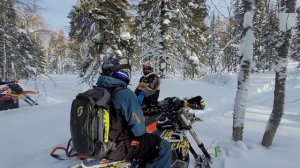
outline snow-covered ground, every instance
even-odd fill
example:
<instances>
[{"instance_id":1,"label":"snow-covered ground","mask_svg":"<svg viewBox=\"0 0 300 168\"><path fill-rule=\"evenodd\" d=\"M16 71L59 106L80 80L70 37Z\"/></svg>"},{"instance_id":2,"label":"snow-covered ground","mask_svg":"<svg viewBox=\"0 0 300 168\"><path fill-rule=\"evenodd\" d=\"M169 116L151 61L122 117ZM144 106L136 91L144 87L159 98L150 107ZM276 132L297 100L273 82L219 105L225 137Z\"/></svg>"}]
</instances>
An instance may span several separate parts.
<instances>
[{"instance_id":1,"label":"snow-covered ground","mask_svg":"<svg viewBox=\"0 0 300 168\"><path fill-rule=\"evenodd\" d=\"M289 63L289 73L287 82L285 112L279 128L274 139L273 144L270 148L266 148L260 145L267 121L272 110L274 83L274 73L270 72L263 74L251 74L251 81L248 100L248 104L244 132L244 140L240 142L231 141L233 104L236 92L236 84L237 82L235 74L211 75L198 80L190 80L168 79L162 80L160 99L170 96L176 96L180 98L189 97L200 95L205 99L206 105L206 109L202 111L192 111L204 120L193 125L200 138L211 153L214 154L214 147L219 145L221 149L221 153L215 160L213 168L294 168L298 167L300 142L300 70L296 68L297 63ZM62 161L56 160L49 156L50 151L57 145L65 145L70 136L69 127L69 115L71 102L75 95L86 90L90 87L84 84L80 84L79 80L76 76L70 75L52 76L55 84L48 78L39 79L38 82L28 81L21 81L21 85L25 88L39 91L38 101L39 105L31 107L22 101L19 109L0 111L0 168L63 168L69 166L73 160ZM134 76L131 83L130 88L135 89L139 76ZM194 165L194 160L191 160L190 167ZM196 145L193 141L191 145Z\"/></svg>"}]
</instances>

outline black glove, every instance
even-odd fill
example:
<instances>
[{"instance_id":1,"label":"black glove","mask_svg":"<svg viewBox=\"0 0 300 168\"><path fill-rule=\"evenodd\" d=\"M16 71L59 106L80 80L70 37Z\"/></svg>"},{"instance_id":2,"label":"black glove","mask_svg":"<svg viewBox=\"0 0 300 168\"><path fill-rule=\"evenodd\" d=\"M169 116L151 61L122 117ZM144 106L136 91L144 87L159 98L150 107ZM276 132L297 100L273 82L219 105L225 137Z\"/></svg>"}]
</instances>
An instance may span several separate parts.
<instances>
[{"instance_id":1,"label":"black glove","mask_svg":"<svg viewBox=\"0 0 300 168\"><path fill-rule=\"evenodd\" d=\"M195 97L194 97L190 99L189 99L186 101L190 104L188 105L193 109L198 109L203 110L205 107L205 103L201 96L197 96Z\"/></svg>"},{"instance_id":2,"label":"black glove","mask_svg":"<svg viewBox=\"0 0 300 168\"><path fill-rule=\"evenodd\" d=\"M185 102L177 97L173 97L169 99L169 101L173 108L176 110L181 109L179 108L183 107L184 103Z\"/></svg>"}]
</instances>

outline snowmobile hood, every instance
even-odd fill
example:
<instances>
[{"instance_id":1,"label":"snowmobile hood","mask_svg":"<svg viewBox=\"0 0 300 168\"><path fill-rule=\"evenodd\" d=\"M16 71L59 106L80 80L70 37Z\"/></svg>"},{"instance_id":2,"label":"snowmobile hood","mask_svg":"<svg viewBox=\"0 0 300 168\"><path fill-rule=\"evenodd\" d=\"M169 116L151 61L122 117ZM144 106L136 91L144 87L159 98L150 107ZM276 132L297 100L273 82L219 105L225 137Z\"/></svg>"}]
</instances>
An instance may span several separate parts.
<instances>
[{"instance_id":1,"label":"snowmobile hood","mask_svg":"<svg viewBox=\"0 0 300 168\"><path fill-rule=\"evenodd\" d=\"M127 84L123 81L109 76L101 75L98 79L97 83L95 84L99 87L112 88L114 87L119 86L126 88L127 86Z\"/></svg>"}]
</instances>

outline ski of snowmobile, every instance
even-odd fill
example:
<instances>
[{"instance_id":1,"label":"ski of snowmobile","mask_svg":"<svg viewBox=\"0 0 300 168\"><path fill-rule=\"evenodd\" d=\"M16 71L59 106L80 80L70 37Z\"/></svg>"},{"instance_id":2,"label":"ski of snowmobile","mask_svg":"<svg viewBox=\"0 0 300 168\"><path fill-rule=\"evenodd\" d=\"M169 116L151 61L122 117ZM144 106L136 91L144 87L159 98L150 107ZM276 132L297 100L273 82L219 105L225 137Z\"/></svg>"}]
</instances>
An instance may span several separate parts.
<instances>
[{"instance_id":1,"label":"ski of snowmobile","mask_svg":"<svg viewBox=\"0 0 300 168\"><path fill-rule=\"evenodd\" d=\"M38 103L32 99L32 98L25 94L20 95L24 97L24 101L30 105L30 106L37 105L38 105Z\"/></svg>"}]
</instances>

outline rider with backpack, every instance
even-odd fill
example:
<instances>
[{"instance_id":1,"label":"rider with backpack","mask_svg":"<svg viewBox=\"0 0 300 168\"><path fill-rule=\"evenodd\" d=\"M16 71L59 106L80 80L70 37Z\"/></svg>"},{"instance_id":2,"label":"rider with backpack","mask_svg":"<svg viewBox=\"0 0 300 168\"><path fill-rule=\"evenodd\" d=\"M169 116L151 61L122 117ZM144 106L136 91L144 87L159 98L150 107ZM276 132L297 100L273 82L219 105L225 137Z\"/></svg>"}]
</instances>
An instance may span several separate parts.
<instances>
[{"instance_id":1,"label":"rider with backpack","mask_svg":"<svg viewBox=\"0 0 300 168\"><path fill-rule=\"evenodd\" d=\"M167 168L171 167L171 152L170 143L162 139L157 135L148 133L146 132L145 123L143 112L135 94L129 89L127 87L130 81L130 75L126 69L131 69L130 64L121 64L119 58L110 58L103 63L101 76L98 78L97 87L102 87L114 90L114 94L112 97L110 105L110 118L111 122L109 135L110 139L116 143L114 150L112 150L106 155L107 159L116 160L131 160L136 159L141 161L139 164L140 167L154 167Z\"/></svg>"},{"instance_id":2,"label":"rider with backpack","mask_svg":"<svg viewBox=\"0 0 300 168\"><path fill-rule=\"evenodd\" d=\"M144 167L157 168L171 168L171 159L174 164L177 156L183 159L180 150L178 155L174 149L171 157L171 146L169 142L157 135L146 132L145 121L143 112L136 96L134 92L127 88L130 81L130 74L127 70L131 71L131 66L125 63L121 63L121 59L115 56L107 59L102 65L102 72L96 84L93 88L78 94L72 102L70 116L70 125L71 137L66 148L59 146L53 149L50 154L53 157L60 160L65 160L64 156L54 153L58 150L66 151L66 157L76 157L84 161L80 163L82 167L126 166L144 168ZM172 113L178 110L182 107L192 107L195 109L203 109L205 106L201 96L197 96L188 100L172 99L167 99L167 103L171 103L173 108ZM163 106L157 106L155 110L159 110ZM150 127L146 127L148 131L151 132ZM177 155L173 158L173 154ZM73 165L78 167L78 164Z\"/></svg>"}]
</instances>

